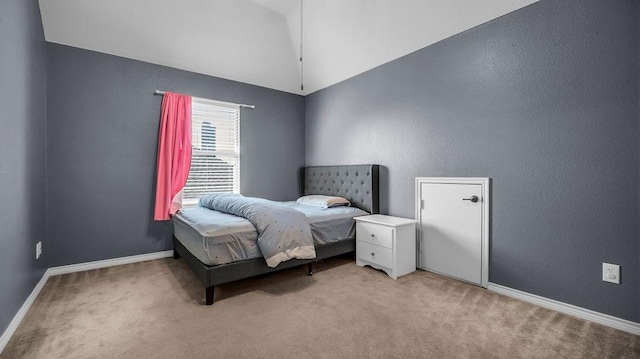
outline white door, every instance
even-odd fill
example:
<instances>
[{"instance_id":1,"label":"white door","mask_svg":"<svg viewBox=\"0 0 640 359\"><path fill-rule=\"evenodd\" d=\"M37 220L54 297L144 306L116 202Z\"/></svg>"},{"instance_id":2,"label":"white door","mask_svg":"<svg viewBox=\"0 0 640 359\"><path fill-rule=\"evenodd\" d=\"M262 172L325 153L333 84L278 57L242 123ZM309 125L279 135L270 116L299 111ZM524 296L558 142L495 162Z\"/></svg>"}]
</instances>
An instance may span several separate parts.
<instances>
[{"instance_id":1,"label":"white door","mask_svg":"<svg viewBox=\"0 0 640 359\"><path fill-rule=\"evenodd\" d=\"M420 229L420 240L419 267L424 269L456 278L479 285L486 285L483 280L483 212L484 190L482 184L455 183L436 183L418 182L419 198L420 202L418 216Z\"/></svg>"}]
</instances>

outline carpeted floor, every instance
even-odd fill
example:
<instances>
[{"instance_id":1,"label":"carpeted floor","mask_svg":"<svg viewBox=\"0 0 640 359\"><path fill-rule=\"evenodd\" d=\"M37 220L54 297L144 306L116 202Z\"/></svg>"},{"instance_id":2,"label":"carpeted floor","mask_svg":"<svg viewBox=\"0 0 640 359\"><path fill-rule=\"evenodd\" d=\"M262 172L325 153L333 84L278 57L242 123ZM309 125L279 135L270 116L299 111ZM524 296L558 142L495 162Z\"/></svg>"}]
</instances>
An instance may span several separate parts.
<instances>
[{"instance_id":1,"label":"carpeted floor","mask_svg":"<svg viewBox=\"0 0 640 359\"><path fill-rule=\"evenodd\" d=\"M314 276L306 277L304 268L297 268L217 287L215 305L203 306L204 289L182 260L165 259L53 277L48 282L0 358L640 358L640 337L545 309L421 270L394 281L383 273L370 268L359 268L350 258L335 258L314 266Z\"/></svg>"}]
</instances>

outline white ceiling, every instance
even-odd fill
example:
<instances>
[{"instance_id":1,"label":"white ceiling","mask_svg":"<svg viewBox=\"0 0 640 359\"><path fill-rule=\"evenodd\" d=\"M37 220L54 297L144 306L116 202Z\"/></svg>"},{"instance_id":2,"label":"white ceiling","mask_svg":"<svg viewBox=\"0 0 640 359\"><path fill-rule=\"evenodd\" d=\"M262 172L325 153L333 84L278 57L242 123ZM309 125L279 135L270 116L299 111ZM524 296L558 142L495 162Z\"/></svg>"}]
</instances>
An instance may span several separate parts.
<instances>
[{"instance_id":1,"label":"white ceiling","mask_svg":"<svg viewBox=\"0 0 640 359\"><path fill-rule=\"evenodd\" d=\"M300 0L39 0L46 40L52 42L101 52L299 94L308 94L336 83L500 16L532 3L538 0L304 0L304 91L300 90L301 79L300 56Z\"/></svg>"}]
</instances>

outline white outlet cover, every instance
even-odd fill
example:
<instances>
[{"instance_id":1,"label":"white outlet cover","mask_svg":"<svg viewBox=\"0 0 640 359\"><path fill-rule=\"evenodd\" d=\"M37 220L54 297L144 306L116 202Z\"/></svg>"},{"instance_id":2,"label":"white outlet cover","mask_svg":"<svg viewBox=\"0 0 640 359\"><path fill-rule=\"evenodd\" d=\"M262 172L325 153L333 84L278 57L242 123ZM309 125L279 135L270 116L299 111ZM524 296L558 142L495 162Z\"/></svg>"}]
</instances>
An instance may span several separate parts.
<instances>
[{"instance_id":1,"label":"white outlet cover","mask_svg":"<svg viewBox=\"0 0 640 359\"><path fill-rule=\"evenodd\" d=\"M38 260L42 253L42 243L40 240L36 245L36 260L37 258Z\"/></svg>"},{"instance_id":2,"label":"white outlet cover","mask_svg":"<svg viewBox=\"0 0 640 359\"><path fill-rule=\"evenodd\" d=\"M602 279L603 281L618 284L620 283L620 266L615 264L603 263Z\"/></svg>"}]
</instances>

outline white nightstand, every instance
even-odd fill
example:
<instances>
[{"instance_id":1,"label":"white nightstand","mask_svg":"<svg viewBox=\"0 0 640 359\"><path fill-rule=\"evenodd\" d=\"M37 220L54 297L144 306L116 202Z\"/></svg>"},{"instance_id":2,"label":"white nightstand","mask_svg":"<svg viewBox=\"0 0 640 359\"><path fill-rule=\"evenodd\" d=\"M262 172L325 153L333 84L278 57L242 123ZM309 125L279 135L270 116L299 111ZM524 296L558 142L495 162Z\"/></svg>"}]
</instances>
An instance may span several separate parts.
<instances>
[{"instance_id":1,"label":"white nightstand","mask_svg":"<svg viewBox=\"0 0 640 359\"><path fill-rule=\"evenodd\" d=\"M369 265L374 268L383 270L391 277L395 279L400 276L416 271L416 220L382 215L370 215L366 216L355 217L356 223L356 265L361 266Z\"/></svg>"}]
</instances>

